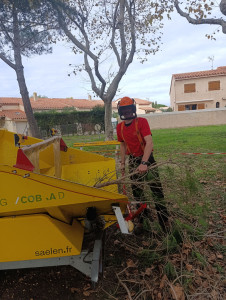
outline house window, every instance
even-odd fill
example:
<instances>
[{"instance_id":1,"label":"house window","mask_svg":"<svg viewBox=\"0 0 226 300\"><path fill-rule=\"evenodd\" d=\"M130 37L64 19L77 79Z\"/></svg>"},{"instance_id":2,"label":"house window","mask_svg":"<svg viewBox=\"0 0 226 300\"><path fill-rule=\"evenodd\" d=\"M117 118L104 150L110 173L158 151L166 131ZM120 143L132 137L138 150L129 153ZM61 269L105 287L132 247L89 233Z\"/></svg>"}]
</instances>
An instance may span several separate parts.
<instances>
[{"instance_id":1,"label":"house window","mask_svg":"<svg viewBox=\"0 0 226 300\"><path fill-rule=\"evenodd\" d=\"M184 93L191 93L196 92L196 87L195 83L191 83L193 84L184 84Z\"/></svg>"},{"instance_id":2,"label":"house window","mask_svg":"<svg viewBox=\"0 0 226 300\"><path fill-rule=\"evenodd\" d=\"M218 102L216 102L216 108L219 108L220 107L220 103Z\"/></svg>"},{"instance_id":3,"label":"house window","mask_svg":"<svg viewBox=\"0 0 226 300\"><path fill-rule=\"evenodd\" d=\"M220 90L220 81L209 81L208 84L208 91Z\"/></svg>"},{"instance_id":4,"label":"house window","mask_svg":"<svg viewBox=\"0 0 226 300\"><path fill-rule=\"evenodd\" d=\"M189 105L185 105L185 110L197 110L197 104L191 104Z\"/></svg>"}]
</instances>

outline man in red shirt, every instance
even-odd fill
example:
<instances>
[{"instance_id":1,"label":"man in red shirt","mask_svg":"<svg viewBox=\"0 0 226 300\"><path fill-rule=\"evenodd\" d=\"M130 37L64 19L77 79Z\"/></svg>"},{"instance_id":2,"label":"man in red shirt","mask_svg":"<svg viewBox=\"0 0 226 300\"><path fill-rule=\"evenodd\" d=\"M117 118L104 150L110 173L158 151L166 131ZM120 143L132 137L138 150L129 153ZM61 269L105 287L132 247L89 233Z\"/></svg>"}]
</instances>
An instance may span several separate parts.
<instances>
[{"instance_id":1,"label":"man in red shirt","mask_svg":"<svg viewBox=\"0 0 226 300\"><path fill-rule=\"evenodd\" d=\"M136 113L136 104L133 98L123 97L118 104L118 111L122 122L117 125L117 136L120 143L121 167L123 170L125 167L125 163L126 155L129 155L129 173L133 173L136 169L137 173L131 176L132 184L132 189L133 195L136 201L143 202L145 201L144 188L139 182L146 180L152 192L159 222L163 230L167 232L168 218L169 214L164 203L164 196L162 186L161 184L157 167L148 170L148 166L156 164L153 155L153 144L151 131L147 119L138 117ZM144 209L144 215L148 216L149 209ZM142 224L144 218L140 218L140 223Z\"/></svg>"}]
</instances>

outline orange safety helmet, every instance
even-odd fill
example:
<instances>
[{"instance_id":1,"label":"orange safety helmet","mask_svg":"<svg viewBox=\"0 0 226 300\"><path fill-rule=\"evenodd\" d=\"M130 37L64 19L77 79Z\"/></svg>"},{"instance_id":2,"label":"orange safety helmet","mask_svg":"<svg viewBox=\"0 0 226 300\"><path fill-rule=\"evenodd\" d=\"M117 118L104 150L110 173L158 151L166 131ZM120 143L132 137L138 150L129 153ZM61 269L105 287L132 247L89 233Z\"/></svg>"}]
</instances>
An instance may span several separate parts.
<instances>
[{"instance_id":1,"label":"orange safety helmet","mask_svg":"<svg viewBox=\"0 0 226 300\"><path fill-rule=\"evenodd\" d=\"M117 106L118 112L120 116L121 120L129 120L133 119L137 117L136 110L136 103L134 99L126 96L126 97L121 98L121 100L119 101Z\"/></svg>"}]
</instances>

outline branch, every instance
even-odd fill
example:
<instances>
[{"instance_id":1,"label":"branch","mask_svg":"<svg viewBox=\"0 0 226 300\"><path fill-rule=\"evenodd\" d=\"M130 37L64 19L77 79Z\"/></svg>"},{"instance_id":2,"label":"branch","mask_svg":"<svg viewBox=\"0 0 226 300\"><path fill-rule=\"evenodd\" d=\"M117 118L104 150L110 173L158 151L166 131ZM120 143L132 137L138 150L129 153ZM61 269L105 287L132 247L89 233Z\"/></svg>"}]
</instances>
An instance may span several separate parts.
<instances>
[{"instance_id":1,"label":"branch","mask_svg":"<svg viewBox=\"0 0 226 300\"><path fill-rule=\"evenodd\" d=\"M135 51L136 51L136 47L135 28L135 21L134 19L135 11L133 16L132 11L132 7L134 4L133 0L131 3L131 6L128 5L128 1L125 1L125 5L128 12L130 24L131 38L131 47L129 55L127 59L123 63L121 59L121 61L119 70L116 76L115 77L112 81L108 89L109 94L109 98L113 98L114 96L114 92L117 88L122 77L125 73L127 70L130 63L132 63Z\"/></svg>"},{"instance_id":2,"label":"branch","mask_svg":"<svg viewBox=\"0 0 226 300\"><path fill-rule=\"evenodd\" d=\"M84 45L77 39L75 37L70 31L67 26L65 21L63 20L65 19L60 9L62 8L58 7L58 3L55 3L54 7L57 13L58 19L58 23L59 21L60 26L63 30L67 37L71 40L73 44L84 52L88 54L93 60L97 59L95 55L88 49L87 49L85 45ZM81 32L81 28L78 23L74 21L74 22L76 25L80 30Z\"/></svg>"},{"instance_id":3,"label":"branch","mask_svg":"<svg viewBox=\"0 0 226 300\"><path fill-rule=\"evenodd\" d=\"M127 0L122 0L120 4L120 12L118 24L117 23L119 30L120 34L121 46L121 64L119 65L124 65L124 64L126 60L127 53L126 48L125 31L124 21L125 19L125 1Z\"/></svg>"},{"instance_id":4,"label":"branch","mask_svg":"<svg viewBox=\"0 0 226 300\"><path fill-rule=\"evenodd\" d=\"M72 42L77 47L84 52L85 63L87 72L89 75L92 82L92 86L94 86L95 91L102 99L104 91L105 90L106 82L101 75L99 71L99 64L98 57L91 52L90 49L89 40L86 32L84 28L84 22L82 22L82 26L80 25L76 22L76 25L79 29L85 40L85 45L84 45L77 39L75 37L69 30L64 20L63 14L61 12L58 6L56 9L57 10L59 23L61 27L66 35ZM101 89L98 89L95 82L92 72L92 70L88 62L88 57L86 56L88 56L93 60L96 78L97 77L101 83Z\"/></svg>"},{"instance_id":5,"label":"branch","mask_svg":"<svg viewBox=\"0 0 226 300\"><path fill-rule=\"evenodd\" d=\"M84 57L85 69L89 76L91 81L93 91L98 95L100 95L100 89L98 89L98 88L95 81L92 71L92 70L89 64L87 55L88 54L84 53Z\"/></svg>"},{"instance_id":6,"label":"branch","mask_svg":"<svg viewBox=\"0 0 226 300\"><path fill-rule=\"evenodd\" d=\"M37 43L36 37L37 37L41 34L49 31L51 29L44 29L40 31L38 31L38 32L34 34L34 36L29 39L23 44L21 46L22 49L27 47L25 46L27 45L34 45L32 44L36 45ZM53 27L52 29L54 29Z\"/></svg>"},{"instance_id":7,"label":"branch","mask_svg":"<svg viewBox=\"0 0 226 300\"><path fill-rule=\"evenodd\" d=\"M12 44L13 45L14 45L14 41L11 37L10 34L9 34L7 29L2 21L0 21L1 23L1 27L3 28L2 32L4 32L7 37Z\"/></svg>"},{"instance_id":8,"label":"branch","mask_svg":"<svg viewBox=\"0 0 226 300\"><path fill-rule=\"evenodd\" d=\"M116 274L116 275L120 284L123 286L127 293L129 300L132 300L132 297L130 292L127 286L126 287L126 283L125 285L119 277L117 273Z\"/></svg>"},{"instance_id":9,"label":"branch","mask_svg":"<svg viewBox=\"0 0 226 300\"><path fill-rule=\"evenodd\" d=\"M138 300L142 294L149 292L151 292L153 291L149 289L148 291L147 289L142 291L141 291L134 300Z\"/></svg>"},{"instance_id":10,"label":"branch","mask_svg":"<svg viewBox=\"0 0 226 300\"><path fill-rule=\"evenodd\" d=\"M111 181L103 183L93 185L95 186L93 187L100 188L105 187L110 185L119 184L123 182L126 178L130 178L132 176L139 173L137 172L139 171L135 171L127 175L121 177L121 178ZM153 165L147 168L149 169L146 170L150 170L158 167L162 165L163 165L167 164L172 161L169 161L171 160L164 162Z\"/></svg>"},{"instance_id":11,"label":"branch","mask_svg":"<svg viewBox=\"0 0 226 300\"><path fill-rule=\"evenodd\" d=\"M111 43L110 41L113 50L116 56L119 67L120 67L121 61L119 54L119 53L116 46L114 41L115 37L116 21L118 8L119 6L119 0L118 3L117 2L116 7L114 12L113 21L112 28L112 32Z\"/></svg>"},{"instance_id":12,"label":"branch","mask_svg":"<svg viewBox=\"0 0 226 300\"><path fill-rule=\"evenodd\" d=\"M60 25L66 35L75 45L76 46L84 52L88 54L91 57L93 57L93 54L87 49L86 48L86 47L75 38L68 29L64 21L63 20L63 16L58 15L59 19L58 17L59 23Z\"/></svg>"},{"instance_id":13,"label":"branch","mask_svg":"<svg viewBox=\"0 0 226 300\"><path fill-rule=\"evenodd\" d=\"M0 59L1 59L12 68L15 70L16 70L16 65L13 63L8 59L1 53L0 54Z\"/></svg>"},{"instance_id":14,"label":"branch","mask_svg":"<svg viewBox=\"0 0 226 300\"><path fill-rule=\"evenodd\" d=\"M126 70L131 62L132 62L134 54L136 50L136 46L135 29L135 19L134 21L135 12L134 1L132 1L131 4L131 6L128 5L128 2L126 2L126 7L129 14L129 17L131 29L131 44L132 44L130 53L126 63ZM134 9L133 15L132 12L132 5Z\"/></svg>"},{"instance_id":15,"label":"branch","mask_svg":"<svg viewBox=\"0 0 226 300\"><path fill-rule=\"evenodd\" d=\"M106 82L99 72L99 60L97 56L93 54L90 50L90 44L88 36L85 29L85 24L86 23L82 22L82 26L79 27L80 31L82 34L85 40L86 45L86 49L88 49L93 55L91 56L87 53L93 61L94 65L95 74L101 83L101 89L98 89L96 85L95 80L92 73L92 70L89 66L89 73L88 71L89 77L91 73L91 77L90 78L92 82L92 86L94 84L96 91L98 91L98 95L102 98L103 98L104 91L106 86ZM87 55L85 55L86 66L87 65L89 65Z\"/></svg>"},{"instance_id":16,"label":"branch","mask_svg":"<svg viewBox=\"0 0 226 300\"><path fill-rule=\"evenodd\" d=\"M190 16L188 13L183 12L179 6L178 0L175 0L174 3L175 7L177 11L182 17L186 18L188 22L194 25L206 24L213 25L218 25L222 26L222 31L225 35L226 33L226 21L225 21L222 19L213 19L215 18L207 19L195 19L191 17Z\"/></svg>"},{"instance_id":17,"label":"branch","mask_svg":"<svg viewBox=\"0 0 226 300\"><path fill-rule=\"evenodd\" d=\"M112 295L110 295L107 291L102 288L104 287L101 287L102 291L106 293L108 296L109 297L113 299L118 300L118 298L116 298Z\"/></svg>"}]
</instances>

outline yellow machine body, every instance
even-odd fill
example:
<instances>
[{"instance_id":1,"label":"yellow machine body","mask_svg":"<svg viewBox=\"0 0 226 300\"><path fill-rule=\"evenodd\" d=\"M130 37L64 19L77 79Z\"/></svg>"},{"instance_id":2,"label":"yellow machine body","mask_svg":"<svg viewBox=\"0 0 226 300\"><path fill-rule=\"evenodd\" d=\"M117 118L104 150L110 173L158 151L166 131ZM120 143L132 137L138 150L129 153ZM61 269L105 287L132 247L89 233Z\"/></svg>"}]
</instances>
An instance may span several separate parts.
<instances>
[{"instance_id":1,"label":"yellow machine body","mask_svg":"<svg viewBox=\"0 0 226 300\"><path fill-rule=\"evenodd\" d=\"M81 251L84 234L84 221L88 208L95 207L97 215L105 219L105 228L115 222L116 218L112 210L112 205L117 204L124 213L128 201L127 197L118 193L116 185L100 189L93 186L100 180L106 181L116 179L114 159L67 147L67 151L60 151L60 140L54 137L48 142L30 137L24 138L20 136L19 143L15 143L15 134L4 130L0 130L0 225L1 233L0 262L31 260L63 256L78 255ZM20 164L19 153L25 156L25 163ZM27 161L34 167L31 171L26 165Z\"/></svg>"},{"instance_id":2,"label":"yellow machine body","mask_svg":"<svg viewBox=\"0 0 226 300\"><path fill-rule=\"evenodd\" d=\"M0 218L0 227L2 229L0 253L0 262L11 261L30 260L72 255L79 255L81 251L81 241L83 238L83 228L75 219L71 226L61 222L48 216L49 215L36 214L38 215L33 215L13 217Z\"/></svg>"}]
</instances>

